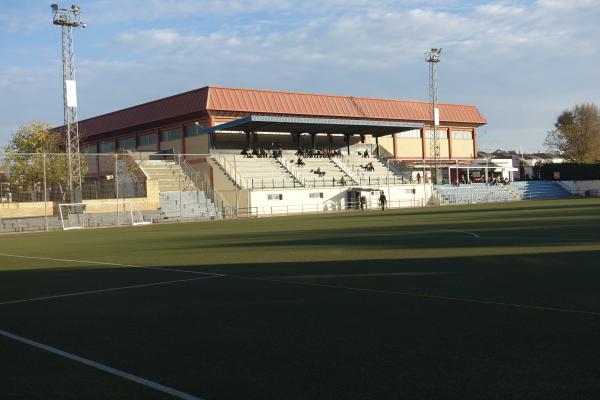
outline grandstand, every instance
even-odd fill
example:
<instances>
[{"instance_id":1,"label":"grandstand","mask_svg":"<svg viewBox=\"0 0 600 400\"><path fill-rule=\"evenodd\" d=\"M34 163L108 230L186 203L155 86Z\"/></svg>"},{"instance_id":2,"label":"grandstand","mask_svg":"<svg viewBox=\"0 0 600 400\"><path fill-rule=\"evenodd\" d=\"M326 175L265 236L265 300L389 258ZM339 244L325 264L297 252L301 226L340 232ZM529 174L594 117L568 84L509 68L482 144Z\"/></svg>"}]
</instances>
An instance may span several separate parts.
<instances>
[{"instance_id":1,"label":"grandstand","mask_svg":"<svg viewBox=\"0 0 600 400\"><path fill-rule=\"evenodd\" d=\"M430 152L429 103L214 87L206 87L81 121L87 169L82 201L87 204L102 201L130 202L146 221L178 221L357 209L361 198L366 197L369 207L376 203L381 191L385 192L390 208L431 204L454 204L568 197L569 192L552 182L525 182L506 185L485 185L489 178L512 179L518 170L513 159L476 159L476 129L486 122L474 105L440 104L441 157L439 161L440 175L445 182L464 183L459 186L444 184L435 186L431 180L434 164ZM8 183L0 182L0 229L6 231L54 229L59 225L58 204L68 202L60 185L50 182L47 188L39 182L32 187L7 187ZM590 193L594 187L571 185L573 193ZM241 153L261 154L249 158ZM106 216L107 223L118 219ZM32 158L32 165L41 162Z\"/></svg>"}]
</instances>

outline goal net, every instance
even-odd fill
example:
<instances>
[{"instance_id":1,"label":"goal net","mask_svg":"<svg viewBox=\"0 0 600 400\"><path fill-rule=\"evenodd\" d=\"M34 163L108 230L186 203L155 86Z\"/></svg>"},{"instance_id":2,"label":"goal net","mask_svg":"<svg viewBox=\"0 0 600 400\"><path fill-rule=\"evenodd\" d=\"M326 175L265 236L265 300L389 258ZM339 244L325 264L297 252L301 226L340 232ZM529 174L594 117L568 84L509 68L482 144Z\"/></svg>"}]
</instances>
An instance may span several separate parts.
<instances>
[{"instance_id":1,"label":"goal net","mask_svg":"<svg viewBox=\"0 0 600 400\"><path fill-rule=\"evenodd\" d=\"M144 221L143 215L140 211L134 209L131 201L115 201L113 202L73 203L59 204L60 217L63 230L80 229L90 227L103 227L151 224L151 222Z\"/></svg>"}]
</instances>

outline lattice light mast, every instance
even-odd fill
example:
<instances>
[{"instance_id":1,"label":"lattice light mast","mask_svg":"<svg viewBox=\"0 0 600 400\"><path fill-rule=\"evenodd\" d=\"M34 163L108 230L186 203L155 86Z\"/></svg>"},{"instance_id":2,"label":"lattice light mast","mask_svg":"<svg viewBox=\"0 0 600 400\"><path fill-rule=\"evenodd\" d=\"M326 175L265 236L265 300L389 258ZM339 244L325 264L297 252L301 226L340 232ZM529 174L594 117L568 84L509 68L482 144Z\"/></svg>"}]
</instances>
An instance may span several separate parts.
<instances>
[{"instance_id":1,"label":"lattice light mast","mask_svg":"<svg viewBox=\"0 0 600 400\"><path fill-rule=\"evenodd\" d=\"M432 174L432 179L435 184L439 184L439 176L440 146L438 134L439 118L439 110L437 107L437 89L438 85L437 70L437 65L441 60L441 53L442 49L432 48L429 52L425 53L425 59L429 66L429 84L432 122L433 128L433 137L429 144L431 149L430 153L434 158L434 171Z\"/></svg>"},{"instance_id":2,"label":"lattice light mast","mask_svg":"<svg viewBox=\"0 0 600 400\"><path fill-rule=\"evenodd\" d=\"M53 24L60 26L62 34L63 87L64 117L64 124L68 162L69 183L68 184L71 203L81 202L81 192L82 182L80 148L80 139L78 127L76 85L74 74L73 39L73 28L81 27L85 28L86 24L80 21L80 7L77 5L72 5L70 9L59 8L58 4L52 4Z\"/></svg>"}]
</instances>

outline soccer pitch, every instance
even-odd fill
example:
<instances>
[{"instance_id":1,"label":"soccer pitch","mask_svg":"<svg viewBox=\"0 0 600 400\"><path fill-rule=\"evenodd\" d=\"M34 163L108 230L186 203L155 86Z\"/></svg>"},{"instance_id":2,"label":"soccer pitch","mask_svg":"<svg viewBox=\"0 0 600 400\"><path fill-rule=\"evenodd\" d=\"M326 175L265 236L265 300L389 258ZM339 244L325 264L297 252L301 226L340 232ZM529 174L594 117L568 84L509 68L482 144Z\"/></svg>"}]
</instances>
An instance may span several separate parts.
<instances>
[{"instance_id":1,"label":"soccer pitch","mask_svg":"<svg viewBox=\"0 0 600 400\"><path fill-rule=\"evenodd\" d=\"M333 214L9 235L0 235L0 398L59 399L175 398L190 399L502 399L595 398L600 392L600 256L600 199L573 199L378 211L351 211Z\"/></svg>"}]
</instances>

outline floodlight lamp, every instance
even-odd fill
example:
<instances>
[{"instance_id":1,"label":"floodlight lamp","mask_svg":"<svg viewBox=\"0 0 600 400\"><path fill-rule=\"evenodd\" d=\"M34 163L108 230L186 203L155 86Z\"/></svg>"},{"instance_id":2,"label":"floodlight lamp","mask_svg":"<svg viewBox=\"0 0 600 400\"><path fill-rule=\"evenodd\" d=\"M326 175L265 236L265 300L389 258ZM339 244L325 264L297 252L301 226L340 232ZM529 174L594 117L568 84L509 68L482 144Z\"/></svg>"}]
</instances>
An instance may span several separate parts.
<instances>
[{"instance_id":1,"label":"floodlight lamp","mask_svg":"<svg viewBox=\"0 0 600 400\"><path fill-rule=\"evenodd\" d=\"M79 13L80 11L80 6L73 4L71 7L72 11L75 13Z\"/></svg>"},{"instance_id":2,"label":"floodlight lamp","mask_svg":"<svg viewBox=\"0 0 600 400\"><path fill-rule=\"evenodd\" d=\"M87 28L87 24L85 23L81 23L81 27L83 28Z\"/></svg>"},{"instance_id":3,"label":"floodlight lamp","mask_svg":"<svg viewBox=\"0 0 600 400\"><path fill-rule=\"evenodd\" d=\"M51 4L50 6L53 12L54 10L54 12L58 11L58 5L56 4Z\"/></svg>"},{"instance_id":4,"label":"floodlight lamp","mask_svg":"<svg viewBox=\"0 0 600 400\"><path fill-rule=\"evenodd\" d=\"M197 126L199 126L199 122L197 121L196 121L193 123Z\"/></svg>"}]
</instances>

